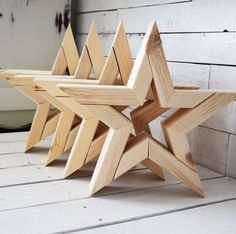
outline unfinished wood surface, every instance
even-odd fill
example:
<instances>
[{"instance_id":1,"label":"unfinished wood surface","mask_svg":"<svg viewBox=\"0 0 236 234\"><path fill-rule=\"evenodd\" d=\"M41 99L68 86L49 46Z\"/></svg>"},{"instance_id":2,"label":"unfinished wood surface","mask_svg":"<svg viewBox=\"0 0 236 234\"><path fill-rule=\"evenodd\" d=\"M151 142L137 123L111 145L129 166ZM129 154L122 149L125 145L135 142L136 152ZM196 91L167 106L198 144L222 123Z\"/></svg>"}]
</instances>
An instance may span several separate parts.
<instances>
[{"instance_id":1,"label":"unfinished wood surface","mask_svg":"<svg viewBox=\"0 0 236 234\"><path fill-rule=\"evenodd\" d=\"M118 165L130 133L131 126L127 126L127 127L120 128L115 130L114 129L110 129L109 131L100 155L91 180L89 187L89 192L91 195L110 183L113 179L115 175L115 171Z\"/></svg>"},{"instance_id":2,"label":"unfinished wood surface","mask_svg":"<svg viewBox=\"0 0 236 234\"><path fill-rule=\"evenodd\" d=\"M63 54L64 54L68 70L70 75L74 75L79 60L79 56L73 34L71 27L71 25L69 24L66 31L64 38L62 42L61 48L63 49ZM57 72L53 72L57 75L58 74L64 74L65 72L65 71L61 73Z\"/></svg>"},{"instance_id":3,"label":"unfinished wood surface","mask_svg":"<svg viewBox=\"0 0 236 234\"><path fill-rule=\"evenodd\" d=\"M178 158L186 158L190 163L192 159L189 145L186 134L196 127L219 110L229 103L233 101L236 96L236 93L224 92L220 91L209 98L204 101L194 108L192 109L185 109L179 110L173 114L168 118L162 124L167 143L170 148Z\"/></svg>"},{"instance_id":4,"label":"unfinished wood surface","mask_svg":"<svg viewBox=\"0 0 236 234\"><path fill-rule=\"evenodd\" d=\"M151 84L152 79L152 75L154 75L154 82L157 78L156 87L156 100L163 99L160 95L167 95L164 99L160 101L160 108L165 107L161 111L165 111L169 106L167 101L173 97L175 92L179 94L180 90L175 91L168 70L157 27L155 23L151 23L149 26L142 45L129 79L128 84L128 89L121 88L134 95L133 106L136 99L139 100L140 104L144 102ZM113 154L113 162L116 169L120 166L119 164L123 151L128 139L116 148L115 141L120 142L115 138L119 139L119 135L115 135L117 131L127 128L125 123L117 126L117 118L114 116L119 116L115 111L108 107L104 107L100 104L105 104L101 101L102 97L95 101L100 105L96 106L92 105L85 105L98 116L98 118L108 125L110 129L92 178L90 186L90 193L93 194L112 181L115 175L114 168L112 168L109 156ZM81 96L85 93L89 104L94 104L95 98L98 99L98 92L104 92L104 85L102 88L99 85L91 87L87 86L76 86L80 88L71 91L64 89L65 92L71 93L75 92L72 96L82 103ZM203 196L203 189L201 188L201 184L197 174L193 169L187 168L189 170L195 175L188 181L186 176L181 180L188 185L199 195ZM121 165L120 169L122 173L129 169L128 165L133 165L132 161L127 155L127 158L124 164L127 167ZM192 107L208 97L211 93L204 96L201 91L199 96L203 95L202 99L198 100L192 99L196 102ZM151 57L154 56L154 62L149 64L149 60L146 53L146 50L151 53ZM159 78L159 72L153 73L150 67L154 67L155 70L160 65L161 75ZM122 102L125 98L120 95L120 99L115 100L122 106ZM87 92L89 90L95 93L91 99ZM105 89L115 90L112 86L105 86ZM184 101L182 96L181 101L182 107L186 107ZM158 164L158 162L150 158L154 162L158 165L157 170L161 169ZM161 58L160 63L156 60L156 56ZM144 160L149 160L149 156L147 155L141 162ZM161 94L157 93L157 88L161 89ZM180 163L182 167L178 170L183 170L185 166ZM195 169L193 164L191 161L191 168ZM176 107L172 102L170 107ZM179 178L181 178L178 174L174 174ZM159 109L157 114L162 113ZM139 160L139 158L135 158L132 160ZM122 175L119 171L118 176ZM155 57L152 52L155 51ZM87 91L82 89L86 87ZM141 78L145 76L145 80ZM113 113L113 117L109 112ZM187 161L185 158L181 160ZM154 168L154 164L152 164L152 168ZM147 128L147 125L142 127ZM171 167L166 169L171 170ZM165 78L167 82L165 85ZM105 103L111 105L112 103ZM174 155L172 155L175 161Z\"/></svg>"},{"instance_id":5,"label":"unfinished wood surface","mask_svg":"<svg viewBox=\"0 0 236 234\"><path fill-rule=\"evenodd\" d=\"M46 165L48 165L53 161L61 154L63 153L69 136L75 116L75 115L73 112L69 111L63 111L61 114L58 125L61 128L57 128L52 142L52 146L50 147L49 152L47 158ZM62 123L65 124L66 127L64 129L61 125L60 122L64 122Z\"/></svg>"},{"instance_id":6,"label":"unfinished wood surface","mask_svg":"<svg viewBox=\"0 0 236 234\"><path fill-rule=\"evenodd\" d=\"M92 23L89 34L90 35L87 39L85 45L86 48L89 54L89 58L91 62L93 68L97 79L100 77L105 60L98 36L95 25L96 24Z\"/></svg>"},{"instance_id":7,"label":"unfinished wood surface","mask_svg":"<svg viewBox=\"0 0 236 234\"><path fill-rule=\"evenodd\" d=\"M45 103L39 104L37 107L36 111L32 124L28 139L26 144L25 151L26 152L34 146L32 145L34 145L40 141L44 130L45 124L47 120L48 114L50 110L50 104L46 102Z\"/></svg>"},{"instance_id":8,"label":"unfinished wood surface","mask_svg":"<svg viewBox=\"0 0 236 234\"><path fill-rule=\"evenodd\" d=\"M81 124L77 135L75 139L73 148L72 149L65 168L64 176L67 177L77 170L81 168L85 163L91 143L93 140L96 131L98 126L99 120L95 118L90 118L92 119L83 119Z\"/></svg>"},{"instance_id":9,"label":"unfinished wood surface","mask_svg":"<svg viewBox=\"0 0 236 234\"><path fill-rule=\"evenodd\" d=\"M59 111L55 111L54 113L49 114L47 118L47 122L45 124L43 132L41 137L42 141L44 139L53 133L56 129L57 125L59 121L60 116L60 112Z\"/></svg>"}]
</instances>

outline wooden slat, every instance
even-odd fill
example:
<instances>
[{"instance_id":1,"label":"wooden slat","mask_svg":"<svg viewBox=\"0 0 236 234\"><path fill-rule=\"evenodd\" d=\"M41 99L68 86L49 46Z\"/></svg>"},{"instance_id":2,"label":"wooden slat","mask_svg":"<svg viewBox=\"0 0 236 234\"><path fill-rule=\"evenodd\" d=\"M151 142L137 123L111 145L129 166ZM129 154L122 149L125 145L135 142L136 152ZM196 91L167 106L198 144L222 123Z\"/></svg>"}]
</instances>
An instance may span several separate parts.
<instances>
[{"instance_id":1,"label":"wooden slat","mask_svg":"<svg viewBox=\"0 0 236 234\"><path fill-rule=\"evenodd\" d=\"M75 115L73 112L69 111L65 111L61 113L59 121L58 126L60 126L59 128L57 127L52 143L51 148L50 146L49 152L47 158L46 165L48 165L53 161L60 155L64 152L65 147L71 130L75 116ZM63 125L67 126L63 128L62 124Z\"/></svg>"},{"instance_id":2,"label":"wooden slat","mask_svg":"<svg viewBox=\"0 0 236 234\"><path fill-rule=\"evenodd\" d=\"M89 187L89 194L93 194L105 186L112 182L115 175L116 170L124 150L127 141L130 134L130 132L131 126L125 126L125 127L114 130L115 129L110 129L109 131L103 147L97 164L94 171Z\"/></svg>"},{"instance_id":3,"label":"wooden slat","mask_svg":"<svg viewBox=\"0 0 236 234\"><path fill-rule=\"evenodd\" d=\"M96 130L98 126L99 120L95 118L90 118L92 119L83 119L77 135L74 142L74 147L73 147L66 165L64 175L66 177L82 167L85 163L86 159L90 146L95 134ZM78 151L79 153L79 158L78 155Z\"/></svg>"},{"instance_id":4,"label":"wooden slat","mask_svg":"<svg viewBox=\"0 0 236 234\"><path fill-rule=\"evenodd\" d=\"M127 33L138 33L145 32L147 26L150 21L155 20L157 21L161 31L162 32L217 32L215 31L222 32L226 29L229 31L235 31L236 25L233 17L233 13L236 9L234 1L230 0L231 1L217 0L218 1L210 0L206 1L202 0L198 0L179 4L172 4L160 6L152 6L140 8L118 10L117 17L118 15L118 21L123 21L126 26L127 24ZM225 19L226 14L228 16L227 19ZM140 17L144 19L140 21ZM186 19L191 19L187 22Z\"/></svg>"},{"instance_id":5,"label":"wooden slat","mask_svg":"<svg viewBox=\"0 0 236 234\"><path fill-rule=\"evenodd\" d=\"M72 200L77 199L81 199L88 198L88 189L89 177L77 178L66 180L57 180L55 176L53 177L51 172L50 175L53 178L48 178L47 183L37 183L27 184L23 186L16 186L4 187L0 188L1 193L0 210L13 209L26 207L45 204L50 203L54 203ZM161 181L157 179L152 173L145 169L146 170L132 170L115 182L114 181L113 186L104 190L99 193L99 196L112 194L116 193L127 192L134 190L141 190L150 188L155 187L160 187L166 185L171 185L178 184L178 181L173 177L169 175L167 176L166 181ZM203 167L199 167L200 174L202 179L210 179L220 177L221 175L207 169ZM37 158L33 157L30 159L31 164L37 163ZM91 172L92 168L91 165L86 167L86 172ZM26 156L15 155L15 159L18 156L23 162L22 157L26 158ZM14 169L12 168L7 170L10 173L14 173ZM80 173L76 175L80 177L84 175ZM43 158L40 156L39 161ZM15 196L16 193L19 196Z\"/></svg>"},{"instance_id":6,"label":"wooden slat","mask_svg":"<svg viewBox=\"0 0 236 234\"><path fill-rule=\"evenodd\" d=\"M205 233L213 233L217 234L233 232L235 229L234 220L236 205L236 200L213 204L209 206L197 207L194 209L180 211L176 211L172 213L164 215L159 215L148 218L142 218L124 223L110 225L103 227L83 231L77 233L82 233L84 234L93 232L94 234L125 233L130 233L134 232L137 234L141 234L146 232L151 233L155 233L156 230L161 230L162 234L177 233L190 233L194 234ZM180 225L183 219L185 221L185 225ZM170 219L172 224L168 225L170 223ZM204 217L208 217L207 219Z\"/></svg>"},{"instance_id":7,"label":"wooden slat","mask_svg":"<svg viewBox=\"0 0 236 234\"><path fill-rule=\"evenodd\" d=\"M197 63L211 64L236 65L236 58L235 54L234 47L230 46L234 42L235 38L235 33L192 33L162 34L162 39L166 57L168 61ZM138 51L140 47L143 37L143 35L133 34L128 37L133 57L136 57ZM102 47L105 54L107 55L113 38L113 34L107 35L100 35ZM78 36L76 41L81 41L79 44L84 42L86 36ZM231 57L227 51L232 51ZM199 53L199 51L204 51L204 53Z\"/></svg>"},{"instance_id":8,"label":"wooden slat","mask_svg":"<svg viewBox=\"0 0 236 234\"><path fill-rule=\"evenodd\" d=\"M236 186L235 182L226 178L203 181L208 195L207 198L203 199L196 198L192 193L186 190L182 185L158 187L140 191L134 191L129 193L117 194L102 199L98 198L72 201L64 203L51 204L39 207L39 206L21 210L23 209L14 210L6 212L1 212L0 217L0 223L5 232L12 233L21 231L22 233L31 232L38 233L47 232L60 232L72 230L83 229L99 225L130 220L155 214L156 215L161 214L175 210L179 210L193 207L194 206L205 205L210 203L228 199L236 198ZM64 220L70 216L69 222L58 222L58 220ZM115 211L115 215L111 215L111 207ZM38 221L39 217L41 221L40 228L39 230ZM9 220L15 220L14 225L13 226ZM27 220L31 222L25 223L21 220ZM144 207L143 201L148 201ZM48 216L49 213L53 213L53 215ZM124 207L127 208L124 213Z\"/></svg>"},{"instance_id":9,"label":"wooden slat","mask_svg":"<svg viewBox=\"0 0 236 234\"><path fill-rule=\"evenodd\" d=\"M135 2L131 0L125 1L120 0L114 1L105 2L102 0L82 0L84 1L80 1L77 5L77 12L88 12L93 11L108 10L120 8L140 7L149 5L158 4L165 4L182 2L182 0L136 0ZM185 1L187 2L189 0Z\"/></svg>"},{"instance_id":10,"label":"wooden slat","mask_svg":"<svg viewBox=\"0 0 236 234\"><path fill-rule=\"evenodd\" d=\"M34 117L31 127L28 139L26 144L25 151L26 152L30 149L37 143L40 141L43 133L46 121L47 120L50 109L50 104L47 102L37 105L37 108Z\"/></svg>"}]
</instances>

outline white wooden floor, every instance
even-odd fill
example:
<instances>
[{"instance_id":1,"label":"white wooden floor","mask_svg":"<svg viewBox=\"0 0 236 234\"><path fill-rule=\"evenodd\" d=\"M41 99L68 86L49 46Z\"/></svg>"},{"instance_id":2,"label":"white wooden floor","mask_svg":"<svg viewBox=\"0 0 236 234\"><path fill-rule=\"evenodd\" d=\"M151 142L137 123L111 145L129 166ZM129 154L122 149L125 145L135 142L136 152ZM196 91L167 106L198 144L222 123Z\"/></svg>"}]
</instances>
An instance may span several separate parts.
<instances>
[{"instance_id":1,"label":"white wooden floor","mask_svg":"<svg viewBox=\"0 0 236 234\"><path fill-rule=\"evenodd\" d=\"M182 233L193 234L212 233L217 234L236 233L236 181L199 166L200 173L206 193L206 198L199 198L172 176L168 175L165 182L158 180L156 176L147 170L139 167L131 171L108 187L104 189L93 197L88 197L88 186L93 165L89 166L66 180L62 179L64 163L63 158L50 167L43 166L50 143L50 139L43 142L30 153L26 154L22 153L28 133L11 133L9 134L0 134L0 233L74 233L136 233Z\"/></svg>"}]
</instances>

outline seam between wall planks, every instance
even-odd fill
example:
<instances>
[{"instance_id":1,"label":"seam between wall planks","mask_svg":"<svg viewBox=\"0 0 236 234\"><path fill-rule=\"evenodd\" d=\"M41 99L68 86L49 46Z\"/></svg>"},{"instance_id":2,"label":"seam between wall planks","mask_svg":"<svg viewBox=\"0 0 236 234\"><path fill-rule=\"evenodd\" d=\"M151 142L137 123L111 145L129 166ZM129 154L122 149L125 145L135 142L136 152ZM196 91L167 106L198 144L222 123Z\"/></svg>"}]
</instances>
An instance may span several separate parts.
<instances>
[{"instance_id":1,"label":"seam between wall planks","mask_svg":"<svg viewBox=\"0 0 236 234\"><path fill-rule=\"evenodd\" d=\"M166 3L154 4L141 5L126 7L121 7L105 9L105 10L103 9L99 10L83 11L78 11L76 12L76 16L80 14L95 13L100 12L115 11L127 9L146 8L145 7L159 6L170 5L185 3L189 3L193 1L191 0L187 0L177 1L173 0L173 2Z\"/></svg>"},{"instance_id":2,"label":"seam between wall planks","mask_svg":"<svg viewBox=\"0 0 236 234\"><path fill-rule=\"evenodd\" d=\"M212 205L236 200L236 197L233 198L225 199L224 199L220 201L215 201L203 204L200 204L187 207L164 212L158 213L154 213L137 217L132 218L118 221L104 223L100 225L89 226L81 228L69 230L67 231L53 233L56 234L60 234L65 233L63 234L77 232L88 230L92 230L103 227L119 224L135 221L144 219L166 215L174 213L176 213L187 210L194 209L201 207L209 206Z\"/></svg>"}]
</instances>

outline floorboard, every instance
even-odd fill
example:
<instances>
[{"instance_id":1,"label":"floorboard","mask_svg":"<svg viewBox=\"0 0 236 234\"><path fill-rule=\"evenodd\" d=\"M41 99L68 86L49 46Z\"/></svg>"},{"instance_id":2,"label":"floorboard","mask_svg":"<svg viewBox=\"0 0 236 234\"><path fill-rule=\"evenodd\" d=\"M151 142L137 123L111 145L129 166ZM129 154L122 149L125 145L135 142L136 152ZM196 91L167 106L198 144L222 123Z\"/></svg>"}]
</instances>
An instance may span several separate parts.
<instances>
[{"instance_id":1,"label":"floorboard","mask_svg":"<svg viewBox=\"0 0 236 234\"><path fill-rule=\"evenodd\" d=\"M233 215L234 203L228 208L229 200L236 200L236 181L230 178L224 177L220 174L198 165L200 174L206 193L206 198L199 198L189 189L168 173L165 181L161 181L147 169L139 166L130 171L92 197L88 197L88 186L95 163L91 163L74 174L68 179L63 179L63 171L69 152L67 152L48 168L44 166L50 141L50 138L35 147L30 153L24 154L23 151L15 152L15 149L23 149L27 133L7 134L5 139L0 133L0 157L0 225L2 233L67 233L74 232L97 233L141 233L145 232L152 233L159 229L163 233L171 233L175 230L180 233L190 233L189 228L193 227L196 233L203 233L201 227L206 224L203 218L206 214L207 220L221 220L223 214L226 219L222 219L222 225L228 226L228 229L213 227L213 221L210 222L207 231L212 227L213 233L219 233L236 232L233 228L231 221L227 221L228 216L235 218L236 214ZM165 230L162 228L169 222L174 223ZM185 219L188 224L186 229L182 228ZM195 220L199 220L200 226L196 222L194 227ZM137 226L144 226L137 230ZM221 212L217 217L217 211ZM212 210L214 214L210 215Z\"/></svg>"}]
</instances>

